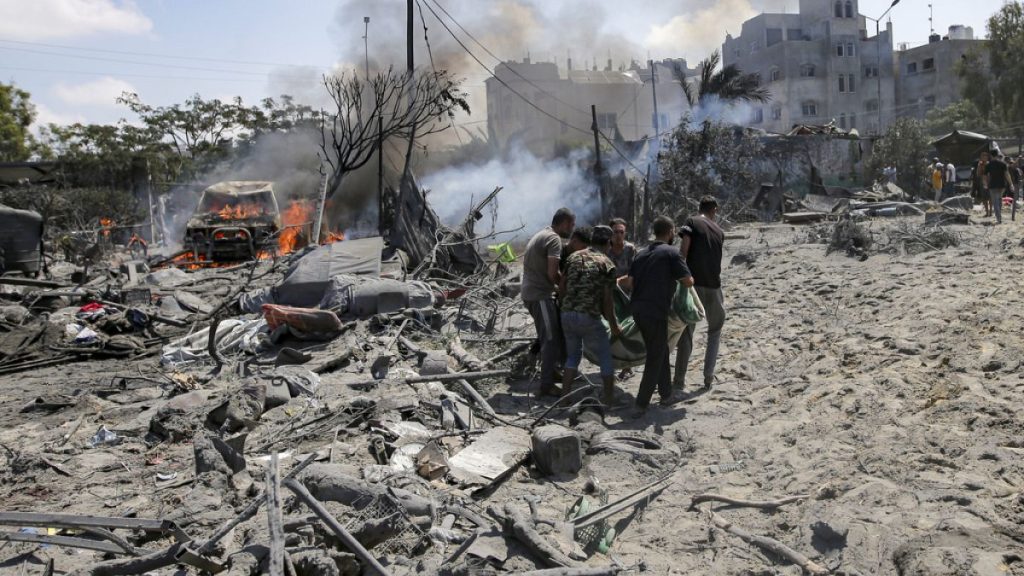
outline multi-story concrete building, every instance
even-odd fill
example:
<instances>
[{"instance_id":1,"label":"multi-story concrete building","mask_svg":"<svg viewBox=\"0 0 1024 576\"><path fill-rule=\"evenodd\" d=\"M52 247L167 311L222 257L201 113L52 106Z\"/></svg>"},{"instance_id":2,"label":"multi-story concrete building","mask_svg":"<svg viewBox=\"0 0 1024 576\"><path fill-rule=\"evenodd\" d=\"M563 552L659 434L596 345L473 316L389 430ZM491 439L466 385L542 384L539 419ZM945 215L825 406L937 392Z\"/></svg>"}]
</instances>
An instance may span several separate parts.
<instances>
[{"instance_id":1,"label":"multi-story concrete building","mask_svg":"<svg viewBox=\"0 0 1024 576\"><path fill-rule=\"evenodd\" d=\"M551 155L560 147L592 142L591 128L592 122L591 105L596 106L598 128L610 138L619 137L629 140L640 140L672 129L689 108L683 91L674 79L673 67L679 66L691 76L695 72L687 68L685 60L672 60L655 63L654 69L641 67L635 63L628 69L613 70L610 62L603 70L591 69L587 70L573 69L570 60L565 70L550 62L531 63L528 59L521 62L507 62L497 65L494 77L486 79L488 127L492 139L503 146L514 140L520 142L533 152L544 156ZM658 116L655 122L655 98L657 102Z\"/></svg>"},{"instance_id":2,"label":"multi-story concrete building","mask_svg":"<svg viewBox=\"0 0 1024 576\"><path fill-rule=\"evenodd\" d=\"M749 125L784 134L797 124L824 124L834 120L839 128L855 128L862 133L873 133L888 125L894 119L895 101L893 69L892 23L879 33L870 37L866 18L858 13L858 0L800 0L798 14L765 13L744 22L739 37L727 36L722 49L723 65L735 64L744 72L758 75L773 97L769 103L752 105Z\"/></svg>"},{"instance_id":3,"label":"multi-story concrete building","mask_svg":"<svg viewBox=\"0 0 1024 576\"><path fill-rule=\"evenodd\" d=\"M896 52L897 73L896 96L899 116L923 118L930 109L946 107L961 99L963 83L957 72L957 64L972 52L979 54L981 66L988 67L989 57L987 46L988 40L974 38L972 27L950 26L948 35L944 37L934 34L929 38L929 43L911 48L903 46Z\"/></svg>"}]
</instances>

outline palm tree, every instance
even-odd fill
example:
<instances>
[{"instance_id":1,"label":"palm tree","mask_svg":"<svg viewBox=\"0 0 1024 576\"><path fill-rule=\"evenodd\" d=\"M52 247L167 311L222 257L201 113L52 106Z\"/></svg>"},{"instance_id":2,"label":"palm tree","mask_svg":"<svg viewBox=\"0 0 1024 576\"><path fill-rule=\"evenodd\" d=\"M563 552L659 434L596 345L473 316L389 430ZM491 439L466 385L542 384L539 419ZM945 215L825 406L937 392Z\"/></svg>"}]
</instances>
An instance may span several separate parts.
<instances>
[{"instance_id":1,"label":"palm tree","mask_svg":"<svg viewBox=\"0 0 1024 576\"><path fill-rule=\"evenodd\" d=\"M716 49L709 57L698 64L698 82L693 86L687 81L684 70L677 64L673 71L676 79L682 88L692 108L699 108L711 98L716 98L723 103L742 102L767 102L772 97L768 89L760 85L759 78L754 74L744 73L734 64L718 69L721 62L720 52Z\"/></svg>"}]
</instances>

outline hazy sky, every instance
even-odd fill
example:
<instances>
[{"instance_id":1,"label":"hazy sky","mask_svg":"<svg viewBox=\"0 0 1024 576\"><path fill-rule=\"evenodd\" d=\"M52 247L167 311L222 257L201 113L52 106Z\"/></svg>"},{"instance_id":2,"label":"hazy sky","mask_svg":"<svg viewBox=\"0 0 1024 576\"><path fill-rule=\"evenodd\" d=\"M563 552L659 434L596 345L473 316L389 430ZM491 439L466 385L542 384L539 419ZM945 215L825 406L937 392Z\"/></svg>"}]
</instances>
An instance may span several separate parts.
<instances>
[{"instance_id":1,"label":"hazy sky","mask_svg":"<svg viewBox=\"0 0 1024 576\"><path fill-rule=\"evenodd\" d=\"M271 0L0 0L0 78L31 91L41 122L114 122L128 113L113 101L123 90L136 91L147 104L172 104L198 92L206 98L242 96L247 103L286 92L315 105L322 97L317 80L325 70L363 65L363 16L371 16L368 43L373 63L404 65L405 2L398 0L310 0L302 2ZM576 63L612 58L616 65L633 59L686 57L692 64L720 45L727 31L737 33L743 20L762 12L796 11L797 0L468 0L437 0L469 33L502 59L520 59L529 51L533 59L556 59L561 65L570 53ZM460 71L468 92L481 92L487 73L464 54L428 10L433 0L421 0L435 62ZM986 18L1003 4L1003 0L933 0L935 29L943 34L952 23L973 26L977 36L984 36ZM929 32L927 0L901 0L891 13L897 42L923 43ZM884 12L892 0L860 0L860 13L874 17ZM420 19L417 11L417 60L424 65L428 62ZM463 36L468 45L491 68L496 61Z\"/></svg>"}]
</instances>

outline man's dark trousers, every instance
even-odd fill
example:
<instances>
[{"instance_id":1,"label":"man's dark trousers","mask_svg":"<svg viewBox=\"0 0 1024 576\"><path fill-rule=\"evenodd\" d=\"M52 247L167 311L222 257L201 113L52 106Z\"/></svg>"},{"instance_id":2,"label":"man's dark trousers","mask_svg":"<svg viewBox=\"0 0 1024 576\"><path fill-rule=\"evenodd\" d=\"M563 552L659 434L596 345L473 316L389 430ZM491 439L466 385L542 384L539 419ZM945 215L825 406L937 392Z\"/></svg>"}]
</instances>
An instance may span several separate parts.
<instances>
[{"instance_id":1,"label":"man's dark trousers","mask_svg":"<svg viewBox=\"0 0 1024 576\"><path fill-rule=\"evenodd\" d=\"M654 318L656 317L634 316L634 320L641 333L646 349L646 358L644 370L638 394L636 398L636 405L641 408L646 408L649 404L656 388L662 399L669 398L672 394L670 375L668 336L668 325L666 317Z\"/></svg>"}]
</instances>

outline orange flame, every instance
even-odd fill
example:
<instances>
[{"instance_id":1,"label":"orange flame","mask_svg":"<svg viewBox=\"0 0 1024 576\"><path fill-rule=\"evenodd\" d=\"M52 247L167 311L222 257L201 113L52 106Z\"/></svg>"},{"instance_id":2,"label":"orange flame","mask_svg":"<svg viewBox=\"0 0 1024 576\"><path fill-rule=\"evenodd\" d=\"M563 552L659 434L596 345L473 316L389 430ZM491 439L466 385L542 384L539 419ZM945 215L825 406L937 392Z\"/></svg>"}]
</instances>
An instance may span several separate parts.
<instances>
[{"instance_id":1,"label":"orange flame","mask_svg":"<svg viewBox=\"0 0 1024 576\"><path fill-rule=\"evenodd\" d=\"M327 235L321 244L328 244L342 241L346 238L344 232L340 231L330 231Z\"/></svg>"},{"instance_id":2,"label":"orange flame","mask_svg":"<svg viewBox=\"0 0 1024 576\"><path fill-rule=\"evenodd\" d=\"M262 206L256 203L243 203L233 206L226 205L215 212L221 220L236 220L257 217L264 214Z\"/></svg>"},{"instance_id":3,"label":"orange flame","mask_svg":"<svg viewBox=\"0 0 1024 576\"><path fill-rule=\"evenodd\" d=\"M307 228L312 224L314 208L312 203L306 200L293 200L282 214L282 221L284 228L280 233L278 242L280 254L290 253L308 242Z\"/></svg>"},{"instance_id":4,"label":"orange flame","mask_svg":"<svg viewBox=\"0 0 1024 576\"><path fill-rule=\"evenodd\" d=\"M111 233L110 228L114 226L114 221L110 218L102 217L98 219L102 229L99 233L104 237L109 237Z\"/></svg>"}]
</instances>

